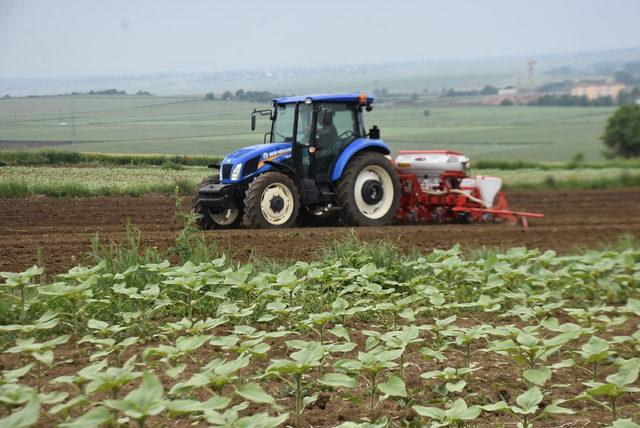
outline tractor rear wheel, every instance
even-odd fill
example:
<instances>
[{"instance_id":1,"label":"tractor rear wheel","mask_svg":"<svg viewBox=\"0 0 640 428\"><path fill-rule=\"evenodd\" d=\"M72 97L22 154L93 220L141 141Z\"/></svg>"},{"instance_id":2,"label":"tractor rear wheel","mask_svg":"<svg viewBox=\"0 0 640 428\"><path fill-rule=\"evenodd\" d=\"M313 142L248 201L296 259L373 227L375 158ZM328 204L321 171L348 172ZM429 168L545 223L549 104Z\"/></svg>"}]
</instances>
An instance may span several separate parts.
<instances>
[{"instance_id":1,"label":"tractor rear wheel","mask_svg":"<svg viewBox=\"0 0 640 428\"><path fill-rule=\"evenodd\" d=\"M336 187L338 202L342 208L342 217L345 223L352 226L376 226L390 224L398 208L400 200L400 181L396 169L388 159L382 154L370 151L356 155L347 165Z\"/></svg>"},{"instance_id":2,"label":"tractor rear wheel","mask_svg":"<svg viewBox=\"0 0 640 428\"><path fill-rule=\"evenodd\" d=\"M220 212L214 212L210 209L203 206L200 200L200 196L198 189L206 185L219 183L219 175L207 177L199 185L193 199L193 211L200 216L197 221L198 228L203 230L222 229L230 229L239 227L242 222L242 210L238 208L227 209Z\"/></svg>"},{"instance_id":3,"label":"tractor rear wheel","mask_svg":"<svg viewBox=\"0 0 640 428\"><path fill-rule=\"evenodd\" d=\"M294 182L283 173L270 171L257 176L249 185L246 191L244 203L245 207L245 215L249 225L256 228L285 228L294 226L300 207L300 202L298 190Z\"/></svg>"}]
</instances>

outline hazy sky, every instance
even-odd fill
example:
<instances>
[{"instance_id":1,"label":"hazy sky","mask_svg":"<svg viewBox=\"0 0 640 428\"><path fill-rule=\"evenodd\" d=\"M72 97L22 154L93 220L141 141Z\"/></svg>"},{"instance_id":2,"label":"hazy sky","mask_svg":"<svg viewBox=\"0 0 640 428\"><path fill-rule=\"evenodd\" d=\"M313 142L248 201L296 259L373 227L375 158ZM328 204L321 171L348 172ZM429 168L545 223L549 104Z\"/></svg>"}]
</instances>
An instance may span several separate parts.
<instances>
[{"instance_id":1,"label":"hazy sky","mask_svg":"<svg viewBox=\"0 0 640 428\"><path fill-rule=\"evenodd\" d=\"M437 60L569 52L640 46L639 22L640 0L526 0L355 1L345 0L294 1L264 0L259 1L67 0L0 0L0 77L43 77L207 71L261 67L335 65L345 63L373 63L412 60Z\"/></svg>"}]
</instances>

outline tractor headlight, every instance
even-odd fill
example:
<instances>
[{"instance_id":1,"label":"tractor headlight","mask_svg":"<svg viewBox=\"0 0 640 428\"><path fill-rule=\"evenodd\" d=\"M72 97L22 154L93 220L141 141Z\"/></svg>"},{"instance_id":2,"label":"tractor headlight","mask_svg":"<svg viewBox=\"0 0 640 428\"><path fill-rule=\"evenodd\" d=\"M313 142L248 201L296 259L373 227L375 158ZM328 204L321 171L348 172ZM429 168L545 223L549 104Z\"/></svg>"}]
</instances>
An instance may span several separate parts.
<instances>
[{"instance_id":1,"label":"tractor headlight","mask_svg":"<svg viewBox=\"0 0 640 428\"><path fill-rule=\"evenodd\" d=\"M232 171L231 178L231 180L238 180L240 177L240 175L242 167L242 163L237 163L239 164L236 164Z\"/></svg>"}]
</instances>

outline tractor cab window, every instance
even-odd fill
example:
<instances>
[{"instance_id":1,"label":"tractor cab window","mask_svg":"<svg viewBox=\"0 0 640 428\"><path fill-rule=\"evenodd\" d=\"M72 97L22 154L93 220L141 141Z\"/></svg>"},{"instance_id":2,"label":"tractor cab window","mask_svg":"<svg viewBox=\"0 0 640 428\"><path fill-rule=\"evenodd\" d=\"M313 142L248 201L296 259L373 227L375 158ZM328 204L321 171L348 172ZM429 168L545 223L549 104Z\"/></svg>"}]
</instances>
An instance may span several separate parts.
<instances>
[{"instance_id":1,"label":"tractor cab window","mask_svg":"<svg viewBox=\"0 0 640 428\"><path fill-rule=\"evenodd\" d=\"M349 143L359 131L357 128L356 116L357 112L354 107L346 104L332 103L327 103L318 105L319 110L317 130L318 138L318 145L323 148L329 148L337 143Z\"/></svg>"},{"instance_id":2,"label":"tractor cab window","mask_svg":"<svg viewBox=\"0 0 640 428\"><path fill-rule=\"evenodd\" d=\"M293 140L293 136L295 112L295 104L281 104L276 107L276 118L273 127L273 138L272 142L277 143L291 143ZM299 106L296 142L304 145L310 143L312 109L311 105L303 104Z\"/></svg>"},{"instance_id":3,"label":"tractor cab window","mask_svg":"<svg viewBox=\"0 0 640 428\"><path fill-rule=\"evenodd\" d=\"M358 112L356 107L353 105L338 103L324 103L317 106L319 110L317 128L317 143L318 149L315 156L316 162L316 173L318 178L322 180L327 180L334 162L345 147L362 134L358 128L357 116Z\"/></svg>"},{"instance_id":4,"label":"tractor cab window","mask_svg":"<svg viewBox=\"0 0 640 428\"><path fill-rule=\"evenodd\" d=\"M272 142L275 143L291 142L293 139L293 125L294 121L295 105L291 104L281 104L276 107L276 118L273 127L273 137Z\"/></svg>"}]
</instances>

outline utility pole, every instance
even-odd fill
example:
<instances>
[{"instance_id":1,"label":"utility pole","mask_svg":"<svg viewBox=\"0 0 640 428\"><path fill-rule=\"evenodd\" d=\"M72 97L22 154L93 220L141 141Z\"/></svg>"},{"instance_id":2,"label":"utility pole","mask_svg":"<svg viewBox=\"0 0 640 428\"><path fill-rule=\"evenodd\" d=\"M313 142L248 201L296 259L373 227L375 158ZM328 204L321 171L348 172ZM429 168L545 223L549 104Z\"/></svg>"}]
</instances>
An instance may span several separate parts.
<instances>
[{"instance_id":1,"label":"utility pole","mask_svg":"<svg viewBox=\"0 0 640 428\"><path fill-rule=\"evenodd\" d=\"M534 71L533 67L538 61L533 59L529 59L527 62L528 68L528 78L529 90L533 89L534 73Z\"/></svg>"}]
</instances>

